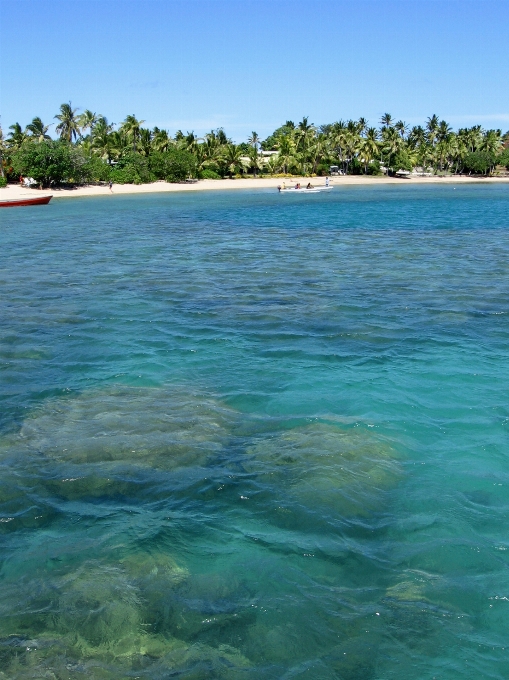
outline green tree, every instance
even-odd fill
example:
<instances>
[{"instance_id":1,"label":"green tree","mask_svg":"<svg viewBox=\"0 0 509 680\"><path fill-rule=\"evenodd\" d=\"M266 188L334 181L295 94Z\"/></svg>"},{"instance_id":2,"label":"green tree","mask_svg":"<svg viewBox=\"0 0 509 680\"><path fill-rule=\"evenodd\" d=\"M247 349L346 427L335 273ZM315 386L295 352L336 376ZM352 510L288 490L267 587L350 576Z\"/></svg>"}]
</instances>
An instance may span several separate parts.
<instances>
[{"instance_id":1,"label":"green tree","mask_svg":"<svg viewBox=\"0 0 509 680\"><path fill-rule=\"evenodd\" d=\"M152 147L154 151L158 152L162 152L167 151L170 146L172 142L166 130L161 130L157 127L155 127L152 132Z\"/></svg>"},{"instance_id":2,"label":"green tree","mask_svg":"<svg viewBox=\"0 0 509 680\"><path fill-rule=\"evenodd\" d=\"M502 151L502 153L496 158L497 164L504 166L507 169L509 170L509 146Z\"/></svg>"},{"instance_id":3,"label":"green tree","mask_svg":"<svg viewBox=\"0 0 509 680\"><path fill-rule=\"evenodd\" d=\"M12 155L12 163L15 173L32 177L43 186L68 182L79 184L87 180L87 160L79 147L73 147L68 143L62 140L45 140L37 144L29 143L25 144Z\"/></svg>"},{"instance_id":4,"label":"green tree","mask_svg":"<svg viewBox=\"0 0 509 680\"><path fill-rule=\"evenodd\" d=\"M138 184L153 182L156 178L150 170L148 159L131 149L127 149L118 157L118 161L111 171L111 178L114 183L121 184Z\"/></svg>"},{"instance_id":5,"label":"green tree","mask_svg":"<svg viewBox=\"0 0 509 680\"><path fill-rule=\"evenodd\" d=\"M187 151L171 145L166 152L153 152L149 158L149 169L156 179L163 179L169 182L179 182L196 175L196 159L194 155Z\"/></svg>"},{"instance_id":6,"label":"green tree","mask_svg":"<svg viewBox=\"0 0 509 680\"><path fill-rule=\"evenodd\" d=\"M392 157L391 164L391 170L396 173L401 170L413 171L413 165L412 160L407 150L403 148L399 148L401 149Z\"/></svg>"},{"instance_id":7,"label":"green tree","mask_svg":"<svg viewBox=\"0 0 509 680\"><path fill-rule=\"evenodd\" d=\"M135 114L131 115L128 115L121 125L119 132L123 133L126 137L132 144L132 149L136 152L137 145L140 135L141 126L145 121L136 119Z\"/></svg>"},{"instance_id":8,"label":"green tree","mask_svg":"<svg viewBox=\"0 0 509 680\"><path fill-rule=\"evenodd\" d=\"M78 117L77 123L82 132L88 129L92 135L92 133L95 126L98 122L102 116L97 116L97 114L87 109Z\"/></svg>"},{"instance_id":9,"label":"green tree","mask_svg":"<svg viewBox=\"0 0 509 680\"><path fill-rule=\"evenodd\" d=\"M278 128L268 137L261 143L261 148L268 151L273 150L277 150L280 138L287 136L292 136L295 130L295 125L293 121L286 121L284 125Z\"/></svg>"},{"instance_id":10,"label":"green tree","mask_svg":"<svg viewBox=\"0 0 509 680\"><path fill-rule=\"evenodd\" d=\"M139 143L138 152L142 155L149 156L152 150L152 130L145 128L140 128L139 139Z\"/></svg>"},{"instance_id":11,"label":"green tree","mask_svg":"<svg viewBox=\"0 0 509 680\"><path fill-rule=\"evenodd\" d=\"M72 109L71 102L60 105L60 113L55 116L56 119L60 121L56 128L56 132L59 133L61 139L68 141L70 143L80 135L80 131L78 119L76 115L77 109Z\"/></svg>"},{"instance_id":12,"label":"green tree","mask_svg":"<svg viewBox=\"0 0 509 680\"><path fill-rule=\"evenodd\" d=\"M47 134L48 130L50 126L45 126L42 121L40 117L35 117L29 125L27 125L26 130L34 140L40 142L51 139L50 135Z\"/></svg>"},{"instance_id":13,"label":"green tree","mask_svg":"<svg viewBox=\"0 0 509 680\"><path fill-rule=\"evenodd\" d=\"M19 149L27 137L26 133L23 130L18 122L17 122L10 126L9 125L10 134L6 141L10 149L15 150Z\"/></svg>"},{"instance_id":14,"label":"green tree","mask_svg":"<svg viewBox=\"0 0 509 680\"><path fill-rule=\"evenodd\" d=\"M291 168L296 165L295 150L295 146L291 135L281 135L277 143L278 149L278 156L280 167L282 167L285 174L289 172Z\"/></svg>"},{"instance_id":15,"label":"green tree","mask_svg":"<svg viewBox=\"0 0 509 680\"><path fill-rule=\"evenodd\" d=\"M230 178L240 170L245 170L241 158L242 152L237 145L231 143L226 145L225 145L218 160L219 162L219 167L225 172L229 174Z\"/></svg>"},{"instance_id":16,"label":"green tree","mask_svg":"<svg viewBox=\"0 0 509 680\"><path fill-rule=\"evenodd\" d=\"M382 145L385 162L387 168L395 172L393 164L398 153L403 149L405 145L404 141L396 129L393 127L382 130Z\"/></svg>"},{"instance_id":17,"label":"green tree","mask_svg":"<svg viewBox=\"0 0 509 680\"><path fill-rule=\"evenodd\" d=\"M485 151L468 152L463 160L464 168L468 173L481 174L485 175L491 172L495 166L497 161L495 154Z\"/></svg>"},{"instance_id":18,"label":"green tree","mask_svg":"<svg viewBox=\"0 0 509 680\"><path fill-rule=\"evenodd\" d=\"M392 115L388 113L384 113L381 118L380 123L383 129L384 128L389 128L393 127L393 119Z\"/></svg>"},{"instance_id":19,"label":"green tree","mask_svg":"<svg viewBox=\"0 0 509 680\"><path fill-rule=\"evenodd\" d=\"M366 137L363 138L361 144L361 150L362 160L364 164L364 170L367 174L369 164L374 160L378 158L379 153L378 136L378 131L373 127L367 129L366 133Z\"/></svg>"},{"instance_id":20,"label":"green tree","mask_svg":"<svg viewBox=\"0 0 509 680\"><path fill-rule=\"evenodd\" d=\"M5 169L4 165L6 162L7 146L5 141L2 127L0 125L0 177L5 180Z\"/></svg>"},{"instance_id":21,"label":"green tree","mask_svg":"<svg viewBox=\"0 0 509 680\"><path fill-rule=\"evenodd\" d=\"M92 152L104 160L111 164L113 158L116 150L112 136L113 125L109 123L106 117L101 116L98 120L93 129L91 146Z\"/></svg>"}]
</instances>

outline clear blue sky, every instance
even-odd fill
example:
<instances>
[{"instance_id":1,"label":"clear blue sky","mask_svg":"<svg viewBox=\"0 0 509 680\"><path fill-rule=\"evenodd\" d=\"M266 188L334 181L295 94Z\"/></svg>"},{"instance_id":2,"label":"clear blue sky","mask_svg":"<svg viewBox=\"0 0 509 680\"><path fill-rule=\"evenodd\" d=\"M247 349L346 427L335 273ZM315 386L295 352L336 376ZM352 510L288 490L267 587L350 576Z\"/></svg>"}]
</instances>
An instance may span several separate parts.
<instances>
[{"instance_id":1,"label":"clear blue sky","mask_svg":"<svg viewBox=\"0 0 509 680\"><path fill-rule=\"evenodd\" d=\"M435 113L455 127L479 124L509 130L509 0L136 0L12 0L0 0L1 22L1 122L5 131L16 120L24 126L37 114L46 123L53 122L62 101L106 115L110 121L120 123L128 113L173 132L179 128L201 134L220 125L239 143L255 129L263 138L288 118L297 122L306 115L316 124L363 116L376 124L384 111L415 125Z\"/></svg>"}]
</instances>

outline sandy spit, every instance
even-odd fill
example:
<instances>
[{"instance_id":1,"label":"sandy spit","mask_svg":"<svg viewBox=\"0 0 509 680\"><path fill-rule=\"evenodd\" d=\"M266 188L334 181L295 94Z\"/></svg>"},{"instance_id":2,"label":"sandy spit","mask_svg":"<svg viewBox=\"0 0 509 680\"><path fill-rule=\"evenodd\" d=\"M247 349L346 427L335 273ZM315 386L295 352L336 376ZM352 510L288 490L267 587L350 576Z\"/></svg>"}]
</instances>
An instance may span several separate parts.
<instances>
[{"instance_id":1,"label":"sandy spit","mask_svg":"<svg viewBox=\"0 0 509 680\"><path fill-rule=\"evenodd\" d=\"M10 200L50 194L56 198L93 196L147 193L178 192L239 189L276 188L286 182L286 186L293 186L298 182L305 186L310 180L313 186L318 186L324 184L324 178L301 178L293 177L288 179L278 178L203 180L193 184L172 184L161 181L149 184L135 185L113 185L112 193L107 186L86 186L74 189L59 189L47 190L29 189L11 184L7 187L0 189L0 200ZM413 184L447 184L458 185L475 182L484 184L509 183L509 177L492 178L446 177L415 177L404 179L389 177L347 176L332 178L332 184L336 187L358 185L371 185L394 184L404 185Z\"/></svg>"}]
</instances>

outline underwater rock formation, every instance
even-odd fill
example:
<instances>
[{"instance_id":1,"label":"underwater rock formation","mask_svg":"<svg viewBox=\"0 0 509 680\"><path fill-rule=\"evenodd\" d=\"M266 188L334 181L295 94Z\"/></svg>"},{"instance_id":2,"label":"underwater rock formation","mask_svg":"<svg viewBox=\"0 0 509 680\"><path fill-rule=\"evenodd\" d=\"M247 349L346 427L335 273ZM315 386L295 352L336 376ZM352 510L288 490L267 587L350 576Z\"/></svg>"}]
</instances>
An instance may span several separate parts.
<instances>
[{"instance_id":1,"label":"underwater rock formation","mask_svg":"<svg viewBox=\"0 0 509 680\"><path fill-rule=\"evenodd\" d=\"M169 469L196 464L203 464L209 454L216 452L227 435L234 413L213 400L178 388L136 388L117 386L102 390L91 390L64 398L47 401L25 419L18 435L10 440L9 445L26 451L36 452L52 459L77 463L127 462Z\"/></svg>"},{"instance_id":2,"label":"underwater rock formation","mask_svg":"<svg viewBox=\"0 0 509 680\"><path fill-rule=\"evenodd\" d=\"M246 459L243 463L245 469L276 489L276 494L281 511L296 506L301 510L306 508L323 516L340 517L365 516L380 507L383 492L397 484L401 474L396 450L390 443L371 433L366 426L351 426L319 421L288 430L279 435L263 439L247 449Z\"/></svg>"}]
</instances>

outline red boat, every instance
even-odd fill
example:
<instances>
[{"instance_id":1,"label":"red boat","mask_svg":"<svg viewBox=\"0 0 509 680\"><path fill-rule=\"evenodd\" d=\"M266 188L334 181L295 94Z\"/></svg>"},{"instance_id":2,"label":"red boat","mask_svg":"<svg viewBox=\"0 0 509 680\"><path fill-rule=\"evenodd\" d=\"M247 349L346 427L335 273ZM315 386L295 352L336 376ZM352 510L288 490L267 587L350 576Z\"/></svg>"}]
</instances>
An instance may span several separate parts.
<instances>
[{"instance_id":1,"label":"red boat","mask_svg":"<svg viewBox=\"0 0 509 680\"><path fill-rule=\"evenodd\" d=\"M49 196L45 196L32 198L24 198L0 201L0 207L16 207L20 206L41 205L48 204L52 197L50 194Z\"/></svg>"}]
</instances>

